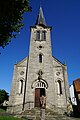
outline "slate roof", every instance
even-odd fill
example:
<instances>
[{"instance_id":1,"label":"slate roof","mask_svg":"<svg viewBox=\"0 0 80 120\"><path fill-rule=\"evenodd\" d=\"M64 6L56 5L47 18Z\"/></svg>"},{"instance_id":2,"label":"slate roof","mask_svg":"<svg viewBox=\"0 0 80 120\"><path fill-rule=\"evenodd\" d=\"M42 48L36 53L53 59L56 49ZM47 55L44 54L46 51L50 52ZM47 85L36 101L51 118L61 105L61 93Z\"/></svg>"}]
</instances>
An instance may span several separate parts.
<instances>
[{"instance_id":1,"label":"slate roof","mask_svg":"<svg viewBox=\"0 0 80 120\"><path fill-rule=\"evenodd\" d=\"M46 26L45 18L44 17L42 8L41 5L39 11L35 25L39 25Z\"/></svg>"}]
</instances>

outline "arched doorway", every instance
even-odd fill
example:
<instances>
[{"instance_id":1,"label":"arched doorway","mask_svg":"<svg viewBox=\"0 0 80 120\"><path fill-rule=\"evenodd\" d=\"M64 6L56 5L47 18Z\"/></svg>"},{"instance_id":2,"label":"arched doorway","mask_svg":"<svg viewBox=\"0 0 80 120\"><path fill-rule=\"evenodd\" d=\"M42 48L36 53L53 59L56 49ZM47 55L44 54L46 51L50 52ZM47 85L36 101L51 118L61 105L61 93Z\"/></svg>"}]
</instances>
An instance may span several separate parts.
<instances>
[{"instance_id":1,"label":"arched doorway","mask_svg":"<svg viewBox=\"0 0 80 120\"><path fill-rule=\"evenodd\" d=\"M46 93L45 88L36 88L35 91L35 107L41 107L40 97L42 96L42 95L46 97Z\"/></svg>"},{"instance_id":2,"label":"arched doorway","mask_svg":"<svg viewBox=\"0 0 80 120\"><path fill-rule=\"evenodd\" d=\"M33 95L35 95L34 98L34 107L41 107L40 98L43 94L44 97L46 97L46 90L48 87L48 83L43 79L39 79L41 80L36 79L36 80L32 82L31 88L34 89L35 94Z\"/></svg>"}]
</instances>

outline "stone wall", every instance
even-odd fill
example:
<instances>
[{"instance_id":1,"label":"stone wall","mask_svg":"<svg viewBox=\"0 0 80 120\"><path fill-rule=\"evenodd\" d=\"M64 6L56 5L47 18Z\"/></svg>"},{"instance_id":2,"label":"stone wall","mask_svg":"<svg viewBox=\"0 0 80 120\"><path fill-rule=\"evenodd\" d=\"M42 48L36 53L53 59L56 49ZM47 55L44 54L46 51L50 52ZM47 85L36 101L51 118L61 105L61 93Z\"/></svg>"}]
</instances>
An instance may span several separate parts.
<instances>
[{"instance_id":1,"label":"stone wall","mask_svg":"<svg viewBox=\"0 0 80 120\"><path fill-rule=\"evenodd\" d=\"M30 42L29 57L26 58L19 63L14 66L14 70L12 84L12 88L10 93L9 106L13 106L8 108L14 112L18 112L22 110L24 107L24 110L34 108L35 104L35 89L39 87L40 88L44 88L46 92L46 108L56 109L57 111L61 109L61 110L66 111L67 107L67 100L69 96L68 85L67 71L67 67L54 57L52 57L51 41L50 32L51 28L49 27L33 26L35 27L31 27L31 35ZM41 40L43 39L37 40L36 37L36 31L40 31L40 37L44 29L46 32L46 40ZM37 82L39 81L39 71L42 71L42 75L40 77L40 81L44 82L44 86L37 86ZM42 54L42 62L39 62L39 54ZM21 85L22 83L18 83L22 81L23 82L22 93L21 92ZM36 85L33 85L34 84ZM58 108L60 109L57 109Z\"/></svg>"}]
</instances>

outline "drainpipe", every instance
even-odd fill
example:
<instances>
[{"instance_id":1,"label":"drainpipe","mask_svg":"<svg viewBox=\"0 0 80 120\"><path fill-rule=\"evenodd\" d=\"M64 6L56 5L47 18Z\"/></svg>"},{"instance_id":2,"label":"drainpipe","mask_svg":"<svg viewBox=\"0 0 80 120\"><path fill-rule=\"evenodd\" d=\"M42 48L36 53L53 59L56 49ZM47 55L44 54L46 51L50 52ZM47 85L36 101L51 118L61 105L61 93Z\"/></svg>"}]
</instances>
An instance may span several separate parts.
<instances>
[{"instance_id":1,"label":"drainpipe","mask_svg":"<svg viewBox=\"0 0 80 120\"><path fill-rule=\"evenodd\" d=\"M22 110L24 110L25 101L26 89L27 77L28 72L28 68L29 56L28 56L27 60L26 73L25 78L24 91L23 101L23 105Z\"/></svg>"}]
</instances>

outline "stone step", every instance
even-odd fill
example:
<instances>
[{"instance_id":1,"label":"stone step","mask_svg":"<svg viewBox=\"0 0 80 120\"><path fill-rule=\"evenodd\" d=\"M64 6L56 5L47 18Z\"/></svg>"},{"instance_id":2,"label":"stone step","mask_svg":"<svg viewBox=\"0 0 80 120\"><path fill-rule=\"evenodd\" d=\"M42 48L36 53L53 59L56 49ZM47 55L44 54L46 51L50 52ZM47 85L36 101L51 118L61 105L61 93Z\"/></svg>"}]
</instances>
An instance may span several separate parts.
<instances>
[{"instance_id":1,"label":"stone step","mask_svg":"<svg viewBox=\"0 0 80 120\"><path fill-rule=\"evenodd\" d=\"M26 110L23 112L22 113L18 114L19 117L24 118L26 120L28 118L28 120L43 120L41 119L41 109L31 109L31 110ZM62 114L58 114L58 113L50 109L47 109L45 110L45 120L78 120L79 119L71 118L71 117L67 117L68 116L62 115ZM44 111L44 110L43 111ZM44 115L43 115L44 116ZM79 120L80 120L80 119Z\"/></svg>"},{"instance_id":2,"label":"stone step","mask_svg":"<svg viewBox=\"0 0 80 120\"><path fill-rule=\"evenodd\" d=\"M39 116L35 117L37 116L25 116L27 117L23 116L22 118L24 118L26 120L26 119L31 120L80 120L80 118L76 118L64 116L59 116L55 115L57 116L51 115L53 116L45 116L45 119L41 119L41 117Z\"/></svg>"},{"instance_id":3,"label":"stone step","mask_svg":"<svg viewBox=\"0 0 80 120\"><path fill-rule=\"evenodd\" d=\"M39 111L26 111L20 114L23 115L32 115L37 114L35 115L40 115L41 112Z\"/></svg>"},{"instance_id":4,"label":"stone step","mask_svg":"<svg viewBox=\"0 0 80 120\"><path fill-rule=\"evenodd\" d=\"M27 114L32 114L30 115L34 114L32 115L37 114L41 114L41 109L33 109L29 110L26 110L20 114L24 115ZM59 113L53 111L53 110L46 109L45 111L45 115L55 115Z\"/></svg>"}]
</instances>

